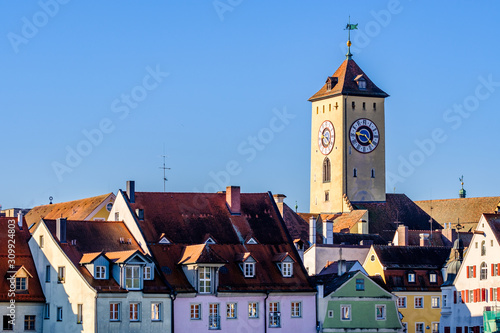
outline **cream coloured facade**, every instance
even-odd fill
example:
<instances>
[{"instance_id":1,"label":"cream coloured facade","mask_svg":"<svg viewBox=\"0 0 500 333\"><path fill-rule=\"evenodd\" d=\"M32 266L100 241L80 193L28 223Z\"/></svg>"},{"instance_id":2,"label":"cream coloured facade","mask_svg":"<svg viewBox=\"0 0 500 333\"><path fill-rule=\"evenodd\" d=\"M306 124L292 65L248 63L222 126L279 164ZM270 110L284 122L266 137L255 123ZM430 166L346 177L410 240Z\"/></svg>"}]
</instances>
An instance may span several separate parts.
<instances>
[{"instance_id":1,"label":"cream coloured facade","mask_svg":"<svg viewBox=\"0 0 500 333\"><path fill-rule=\"evenodd\" d=\"M312 103L311 140L311 173L310 212L314 213L331 212L345 212L349 210L345 195L352 202L385 202L385 130L384 99L388 96L374 85L351 59L347 59L329 80L324 88L309 99ZM358 77L366 78L364 85L360 85ZM334 81L328 84L333 79L338 79L338 83Z\"/></svg>"}]
</instances>

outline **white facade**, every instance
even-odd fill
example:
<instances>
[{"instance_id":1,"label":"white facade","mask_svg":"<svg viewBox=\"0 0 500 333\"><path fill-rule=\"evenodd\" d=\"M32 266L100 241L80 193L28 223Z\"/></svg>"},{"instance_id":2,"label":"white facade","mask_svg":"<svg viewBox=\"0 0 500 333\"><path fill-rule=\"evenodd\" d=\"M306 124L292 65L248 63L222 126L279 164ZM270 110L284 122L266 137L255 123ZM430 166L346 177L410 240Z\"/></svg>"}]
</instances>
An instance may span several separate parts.
<instances>
[{"instance_id":1,"label":"white facade","mask_svg":"<svg viewBox=\"0 0 500 333\"><path fill-rule=\"evenodd\" d=\"M440 332L446 332L444 328L450 328L450 332L455 333L458 326L465 333L464 328L471 330L474 326L478 331L483 325L483 311L491 307L500 306L497 295L500 291L500 279L498 267L500 263L500 244L488 221L491 219L496 219L495 215L489 214L485 214L481 218L477 226L472 239L453 285L455 286L443 287L443 305L440 328Z\"/></svg>"},{"instance_id":2,"label":"white facade","mask_svg":"<svg viewBox=\"0 0 500 333\"><path fill-rule=\"evenodd\" d=\"M35 316L35 330L29 332L42 332L43 316L44 303L28 302L16 302L14 310L15 320L15 325L13 325L13 330L7 332L25 332L25 320L26 316ZM9 316L12 308L10 302L0 302L0 317L3 319L4 316Z\"/></svg>"},{"instance_id":3,"label":"white facade","mask_svg":"<svg viewBox=\"0 0 500 333\"><path fill-rule=\"evenodd\" d=\"M356 260L361 263L364 262L370 248L369 246L365 247L356 246L325 244L314 244L304 252L304 265L309 275L314 275L319 274L329 261L348 260Z\"/></svg>"}]
</instances>

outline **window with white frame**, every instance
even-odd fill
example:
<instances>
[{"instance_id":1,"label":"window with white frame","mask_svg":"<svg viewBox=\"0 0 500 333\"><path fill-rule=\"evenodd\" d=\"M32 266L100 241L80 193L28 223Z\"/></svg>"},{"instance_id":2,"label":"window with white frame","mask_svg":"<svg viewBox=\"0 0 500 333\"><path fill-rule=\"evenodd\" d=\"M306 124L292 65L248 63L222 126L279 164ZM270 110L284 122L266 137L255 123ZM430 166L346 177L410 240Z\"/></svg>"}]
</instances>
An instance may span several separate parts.
<instances>
[{"instance_id":1,"label":"window with white frame","mask_svg":"<svg viewBox=\"0 0 500 333\"><path fill-rule=\"evenodd\" d=\"M281 319L280 321L281 316L280 309L280 303L278 302L270 302L269 305L269 327L281 327Z\"/></svg>"},{"instance_id":2,"label":"window with white frame","mask_svg":"<svg viewBox=\"0 0 500 333\"><path fill-rule=\"evenodd\" d=\"M255 263L244 263L243 266L244 272L244 276L247 277L254 277L255 275Z\"/></svg>"},{"instance_id":3,"label":"window with white frame","mask_svg":"<svg viewBox=\"0 0 500 333\"><path fill-rule=\"evenodd\" d=\"M201 304L191 304L190 307L190 319L193 320L200 320L201 318Z\"/></svg>"},{"instance_id":4,"label":"window with white frame","mask_svg":"<svg viewBox=\"0 0 500 333\"><path fill-rule=\"evenodd\" d=\"M408 273L408 282L413 283L415 282L415 273Z\"/></svg>"},{"instance_id":5,"label":"window with white frame","mask_svg":"<svg viewBox=\"0 0 500 333\"><path fill-rule=\"evenodd\" d=\"M282 276L285 277L290 277L292 276L293 268L293 263L291 262L283 262L282 265Z\"/></svg>"},{"instance_id":6,"label":"window with white frame","mask_svg":"<svg viewBox=\"0 0 500 333\"><path fill-rule=\"evenodd\" d=\"M119 321L120 319L120 303L110 303L110 310L109 315L110 321Z\"/></svg>"},{"instance_id":7,"label":"window with white frame","mask_svg":"<svg viewBox=\"0 0 500 333\"><path fill-rule=\"evenodd\" d=\"M469 303L473 302L474 298L474 290L469 290L468 293L469 291L469 296L468 303Z\"/></svg>"},{"instance_id":8,"label":"window with white frame","mask_svg":"<svg viewBox=\"0 0 500 333\"><path fill-rule=\"evenodd\" d=\"M248 307L248 317L251 318L258 318L259 314L258 313L258 302L249 302Z\"/></svg>"},{"instance_id":9,"label":"window with white frame","mask_svg":"<svg viewBox=\"0 0 500 333\"><path fill-rule=\"evenodd\" d=\"M129 304L129 320L132 321L140 321L140 303L134 302Z\"/></svg>"},{"instance_id":10,"label":"window with white frame","mask_svg":"<svg viewBox=\"0 0 500 333\"><path fill-rule=\"evenodd\" d=\"M198 292L201 293L211 293L211 268L209 267L199 267L198 270L198 275L199 287Z\"/></svg>"},{"instance_id":11,"label":"window with white frame","mask_svg":"<svg viewBox=\"0 0 500 333\"><path fill-rule=\"evenodd\" d=\"M95 278L98 279L106 279L106 267L104 266L96 266L96 271Z\"/></svg>"},{"instance_id":12,"label":"window with white frame","mask_svg":"<svg viewBox=\"0 0 500 333\"><path fill-rule=\"evenodd\" d=\"M345 321L350 320L351 320L351 305L341 305L341 320Z\"/></svg>"},{"instance_id":13,"label":"window with white frame","mask_svg":"<svg viewBox=\"0 0 500 333\"><path fill-rule=\"evenodd\" d=\"M424 323L415 323L415 332L418 333L424 333Z\"/></svg>"},{"instance_id":14,"label":"window with white frame","mask_svg":"<svg viewBox=\"0 0 500 333\"><path fill-rule=\"evenodd\" d=\"M487 264L484 262L482 262L480 266L480 278L481 280L485 280L487 279L487 275L488 271Z\"/></svg>"},{"instance_id":15,"label":"window with white frame","mask_svg":"<svg viewBox=\"0 0 500 333\"><path fill-rule=\"evenodd\" d=\"M152 267L150 266L145 266L144 269L144 277L143 275L144 280L150 280L154 279L152 277Z\"/></svg>"},{"instance_id":16,"label":"window with white frame","mask_svg":"<svg viewBox=\"0 0 500 333\"><path fill-rule=\"evenodd\" d=\"M151 303L151 320L154 321L161 321L161 303L156 302L152 302L154 303Z\"/></svg>"},{"instance_id":17,"label":"window with white frame","mask_svg":"<svg viewBox=\"0 0 500 333\"><path fill-rule=\"evenodd\" d=\"M333 318L334 316L334 310L328 310L328 318Z\"/></svg>"},{"instance_id":18,"label":"window with white frame","mask_svg":"<svg viewBox=\"0 0 500 333\"><path fill-rule=\"evenodd\" d=\"M65 281L65 266L62 266L58 267L58 283L64 283Z\"/></svg>"},{"instance_id":19,"label":"window with white frame","mask_svg":"<svg viewBox=\"0 0 500 333\"><path fill-rule=\"evenodd\" d=\"M25 277L17 277L15 278L16 286L16 291L23 291L27 290L27 278Z\"/></svg>"},{"instance_id":20,"label":"window with white frame","mask_svg":"<svg viewBox=\"0 0 500 333\"><path fill-rule=\"evenodd\" d=\"M407 307L406 303L407 305L407 297L405 296L401 296L399 297L398 298L398 308L405 308Z\"/></svg>"},{"instance_id":21,"label":"window with white frame","mask_svg":"<svg viewBox=\"0 0 500 333\"><path fill-rule=\"evenodd\" d=\"M302 315L302 302L291 302L291 317L294 318L300 318Z\"/></svg>"},{"instance_id":22,"label":"window with white frame","mask_svg":"<svg viewBox=\"0 0 500 333\"><path fill-rule=\"evenodd\" d=\"M434 308L439 308L440 306L440 297L438 296L432 296L431 299L431 307Z\"/></svg>"},{"instance_id":23,"label":"window with white frame","mask_svg":"<svg viewBox=\"0 0 500 333\"><path fill-rule=\"evenodd\" d=\"M375 309L376 311L376 320L386 320L386 306L384 305L376 305Z\"/></svg>"},{"instance_id":24,"label":"window with white frame","mask_svg":"<svg viewBox=\"0 0 500 333\"><path fill-rule=\"evenodd\" d=\"M445 294L443 294L443 300L442 304L443 302L443 307L446 307L447 305L447 295Z\"/></svg>"},{"instance_id":25,"label":"window with white frame","mask_svg":"<svg viewBox=\"0 0 500 333\"><path fill-rule=\"evenodd\" d=\"M226 304L226 315L227 319L236 319L237 317L237 303L232 302Z\"/></svg>"},{"instance_id":26,"label":"window with white frame","mask_svg":"<svg viewBox=\"0 0 500 333\"><path fill-rule=\"evenodd\" d=\"M439 333L439 323L437 322L433 322L431 325L431 332L434 333Z\"/></svg>"},{"instance_id":27,"label":"window with white frame","mask_svg":"<svg viewBox=\"0 0 500 333\"><path fill-rule=\"evenodd\" d=\"M437 283L437 274L435 273L430 273L429 277L430 283Z\"/></svg>"},{"instance_id":28,"label":"window with white frame","mask_svg":"<svg viewBox=\"0 0 500 333\"><path fill-rule=\"evenodd\" d=\"M423 297L417 296L415 296L414 301L414 308L423 308Z\"/></svg>"},{"instance_id":29,"label":"window with white frame","mask_svg":"<svg viewBox=\"0 0 500 333\"><path fill-rule=\"evenodd\" d=\"M481 256L485 256L486 254L486 242L483 240L481 243Z\"/></svg>"},{"instance_id":30,"label":"window with white frame","mask_svg":"<svg viewBox=\"0 0 500 333\"><path fill-rule=\"evenodd\" d=\"M44 237L45 236L41 235L39 237L39 247L42 248L44 247Z\"/></svg>"},{"instance_id":31,"label":"window with white frame","mask_svg":"<svg viewBox=\"0 0 500 333\"><path fill-rule=\"evenodd\" d=\"M491 288L491 298L493 301L497 300L497 288Z\"/></svg>"},{"instance_id":32,"label":"window with white frame","mask_svg":"<svg viewBox=\"0 0 500 333\"><path fill-rule=\"evenodd\" d=\"M140 273L141 267L139 266L126 266L125 269L125 285L126 289L140 289L141 281L141 277Z\"/></svg>"}]
</instances>

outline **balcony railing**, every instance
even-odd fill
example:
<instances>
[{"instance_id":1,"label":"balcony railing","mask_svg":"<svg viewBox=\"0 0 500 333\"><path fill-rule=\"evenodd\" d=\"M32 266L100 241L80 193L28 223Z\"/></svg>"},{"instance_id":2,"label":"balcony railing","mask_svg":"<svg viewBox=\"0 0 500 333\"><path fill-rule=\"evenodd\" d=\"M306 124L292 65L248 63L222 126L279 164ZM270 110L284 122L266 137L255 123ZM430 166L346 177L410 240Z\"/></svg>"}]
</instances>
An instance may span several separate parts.
<instances>
[{"instance_id":1,"label":"balcony railing","mask_svg":"<svg viewBox=\"0 0 500 333\"><path fill-rule=\"evenodd\" d=\"M218 315L209 315L209 329L212 330L218 330L221 328L220 325L220 316Z\"/></svg>"},{"instance_id":2,"label":"balcony railing","mask_svg":"<svg viewBox=\"0 0 500 333\"><path fill-rule=\"evenodd\" d=\"M280 327L280 312L270 312L269 315L269 327Z\"/></svg>"}]
</instances>

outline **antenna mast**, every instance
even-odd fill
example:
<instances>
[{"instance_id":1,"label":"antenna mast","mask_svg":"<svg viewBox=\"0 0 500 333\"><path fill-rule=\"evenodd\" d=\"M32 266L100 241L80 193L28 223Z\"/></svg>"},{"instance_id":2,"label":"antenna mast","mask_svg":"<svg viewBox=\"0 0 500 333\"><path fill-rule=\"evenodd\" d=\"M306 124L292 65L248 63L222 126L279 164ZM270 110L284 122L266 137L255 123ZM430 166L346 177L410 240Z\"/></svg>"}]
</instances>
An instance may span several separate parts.
<instances>
[{"instance_id":1,"label":"antenna mast","mask_svg":"<svg viewBox=\"0 0 500 333\"><path fill-rule=\"evenodd\" d=\"M166 167L166 155L162 155L163 161L163 166L158 168L163 169L163 192L167 191L166 190L166 182L169 180L166 177L166 170L170 170L171 168Z\"/></svg>"}]
</instances>

